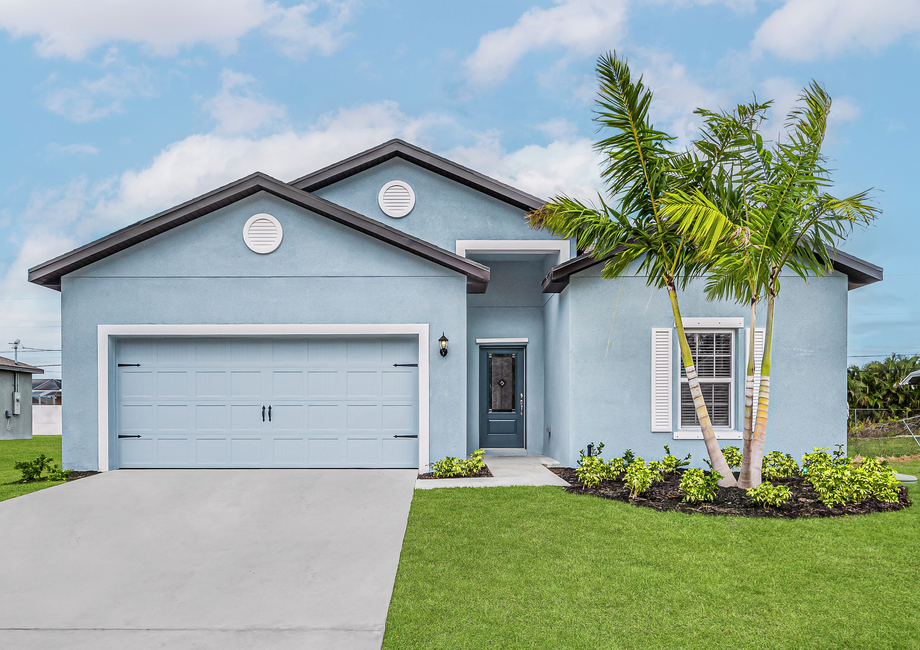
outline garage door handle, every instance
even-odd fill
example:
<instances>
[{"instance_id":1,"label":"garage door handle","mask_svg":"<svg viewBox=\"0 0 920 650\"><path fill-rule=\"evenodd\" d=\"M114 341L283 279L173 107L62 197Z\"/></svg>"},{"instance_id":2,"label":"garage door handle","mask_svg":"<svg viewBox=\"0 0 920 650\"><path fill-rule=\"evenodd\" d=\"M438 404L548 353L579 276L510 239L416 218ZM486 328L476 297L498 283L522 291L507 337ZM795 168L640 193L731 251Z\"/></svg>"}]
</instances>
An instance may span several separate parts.
<instances>
[{"instance_id":1,"label":"garage door handle","mask_svg":"<svg viewBox=\"0 0 920 650\"><path fill-rule=\"evenodd\" d=\"M406 434L402 435L398 434L393 436L395 438L419 438L418 434Z\"/></svg>"},{"instance_id":2,"label":"garage door handle","mask_svg":"<svg viewBox=\"0 0 920 650\"><path fill-rule=\"evenodd\" d=\"M405 364L395 363L392 365L395 367L418 367L418 363L409 363Z\"/></svg>"},{"instance_id":3,"label":"garage door handle","mask_svg":"<svg viewBox=\"0 0 920 650\"><path fill-rule=\"evenodd\" d=\"M130 438L140 438L143 436L139 435L125 435L119 434L118 437L119 439Z\"/></svg>"},{"instance_id":4,"label":"garage door handle","mask_svg":"<svg viewBox=\"0 0 920 650\"><path fill-rule=\"evenodd\" d=\"M119 363L118 362L117 367L139 367L142 365L138 363L133 364L127 363Z\"/></svg>"},{"instance_id":5,"label":"garage door handle","mask_svg":"<svg viewBox=\"0 0 920 650\"><path fill-rule=\"evenodd\" d=\"M262 409L262 420L264 423L265 419L266 408L263 404Z\"/></svg>"},{"instance_id":6,"label":"garage door handle","mask_svg":"<svg viewBox=\"0 0 920 650\"><path fill-rule=\"evenodd\" d=\"M269 405L268 410L268 419L270 423L272 421L272 417L271 415L272 409L271 405Z\"/></svg>"}]
</instances>

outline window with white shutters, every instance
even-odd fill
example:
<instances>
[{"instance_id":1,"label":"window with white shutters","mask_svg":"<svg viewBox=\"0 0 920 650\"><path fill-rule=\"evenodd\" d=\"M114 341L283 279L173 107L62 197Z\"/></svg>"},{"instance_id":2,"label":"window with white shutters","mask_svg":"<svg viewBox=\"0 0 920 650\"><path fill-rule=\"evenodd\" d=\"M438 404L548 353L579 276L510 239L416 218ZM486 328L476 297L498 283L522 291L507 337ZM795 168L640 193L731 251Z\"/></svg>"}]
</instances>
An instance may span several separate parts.
<instances>
[{"instance_id":1,"label":"window with white shutters","mask_svg":"<svg viewBox=\"0 0 920 650\"><path fill-rule=\"evenodd\" d=\"M734 344L734 334L730 331L687 331L687 337L704 400L714 428L731 428L733 420ZM679 410L680 428L695 428L699 425L683 361L680 362L680 389Z\"/></svg>"},{"instance_id":2,"label":"window with white shutters","mask_svg":"<svg viewBox=\"0 0 920 650\"><path fill-rule=\"evenodd\" d=\"M656 328L651 331L652 344L651 349L652 362L651 367L651 432L671 432L673 428L672 423L672 377L673 359L672 350L673 330L669 328Z\"/></svg>"}]
</instances>

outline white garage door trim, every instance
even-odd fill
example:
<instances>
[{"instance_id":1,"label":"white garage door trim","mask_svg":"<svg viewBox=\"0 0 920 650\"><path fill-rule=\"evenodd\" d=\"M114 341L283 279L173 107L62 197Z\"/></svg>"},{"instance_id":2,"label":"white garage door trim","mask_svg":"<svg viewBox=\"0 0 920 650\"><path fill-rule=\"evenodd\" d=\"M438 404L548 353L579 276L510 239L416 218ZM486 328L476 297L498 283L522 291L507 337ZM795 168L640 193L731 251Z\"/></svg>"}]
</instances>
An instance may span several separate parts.
<instances>
[{"instance_id":1,"label":"white garage door trim","mask_svg":"<svg viewBox=\"0 0 920 650\"><path fill-rule=\"evenodd\" d=\"M427 469L429 452L429 324L216 324L148 325L97 325L98 367L98 449L99 471L110 470L109 451L109 395L110 387L109 370L110 366L109 355L111 339L117 337L171 336L221 337L234 336L298 336L321 335L418 335L419 383L419 470Z\"/></svg>"}]
</instances>

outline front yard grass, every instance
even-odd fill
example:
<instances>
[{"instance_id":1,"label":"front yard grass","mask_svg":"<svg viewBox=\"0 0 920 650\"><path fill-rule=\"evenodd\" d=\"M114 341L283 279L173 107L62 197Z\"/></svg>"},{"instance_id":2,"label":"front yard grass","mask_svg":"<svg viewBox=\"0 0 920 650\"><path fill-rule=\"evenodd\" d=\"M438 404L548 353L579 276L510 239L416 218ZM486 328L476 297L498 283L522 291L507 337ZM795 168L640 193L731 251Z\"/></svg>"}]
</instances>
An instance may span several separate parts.
<instances>
[{"instance_id":1,"label":"front yard grass","mask_svg":"<svg viewBox=\"0 0 920 650\"><path fill-rule=\"evenodd\" d=\"M848 437L847 442L847 452L850 457L858 455L866 457L875 456L895 457L916 455L920 454L920 445L911 437L869 438L860 438ZM917 436L920 438L920 431Z\"/></svg>"},{"instance_id":2,"label":"front yard grass","mask_svg":"<svg viewBox=\"0 0 920 650\"><path fill-rule=\"evenodd\" d=\"M916 576L920 568L920 504L896 512L828 519L752 519L664 513L548 487L423 489L415 492L382 646L387 649L562 648L646 649L731 647L737 649L812 648L917 648L920 643L920 618L916 614ZM915 474L919 462L898 464L897 471ZM910 496L916 503L920 489L913 487Z\"/></svg>"},{"instance_id":3,"label":"front yard grass","mask_svg":"<svg viewBox=\"0 0 920 650\"><path fill-rule=\"evenodd\" d=\"M16 497L60 484L65 481L41 481L23 484L17 482L21 477L21 471L13 469L14 463L33 460L41 454L52 459L52 463L60 465L62 461L62 436L36 436L31 439L13 440L0 440L0 501Z\"/></svg>"}]
</instances>

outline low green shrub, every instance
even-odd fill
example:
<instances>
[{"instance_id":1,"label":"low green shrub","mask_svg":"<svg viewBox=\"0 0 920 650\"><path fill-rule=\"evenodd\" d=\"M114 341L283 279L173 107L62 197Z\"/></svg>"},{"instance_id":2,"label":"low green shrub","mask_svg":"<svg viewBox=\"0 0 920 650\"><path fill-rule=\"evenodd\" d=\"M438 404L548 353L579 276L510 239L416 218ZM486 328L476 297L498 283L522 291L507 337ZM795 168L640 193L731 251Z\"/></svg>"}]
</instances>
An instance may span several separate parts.
<instances>
[{"instance_id":1,"label":"low green shrub","mask_svg":"<svg viewBox=\"0 0 920 650\"><path fill-rule=\"evenodd\" d=\"M610 460L607 464L607 469L610 480L615 480L625 473L629 463L622 457L618 457Z\"/></svg>"},{"instance_id":2,"label":"low green shrub","mask_svg":"<svg viewBox=\"0 0 920 650\"><path fill-rule=\"evenodd\" d=\"M42 480L42 472L52 470L52 459L47 457L41 453L38 457L31 461L23 461L14 463L14 469L21 471L20 483Z\"/></svg>"},{"instance_id":3,"label":"low green shrub","mask_svg":"<svg viewBox=\"0 0 920 650\"><path fill-rule=\"evenodd\" d=\"M580 482L587 487L596 487L601 481L608 480L610 473L607 463L599 456L584 456L579 460L579 465L576 469L576 474Z\"/></svg>"},{"instance_id":4,"label":"low green shrub","mask_svg":"<svg viewBox=\"0 0 920 650\"><path fill-rule=\"evenodd\" d=\"M478 449L473 453L469 459L463 460L453 457L446 457L445 459L435 462L432 466L432 474L438 478L447 478L471 476L480 471L484 465L482 449Z\"/></svg>"},{"instance_id":5,"label":"low green shrub","mask_svg":"<svg viewBox=\"0 0 920 650\"><path fill-rule=\"evenodd\" d=\"M688 453L682 460L672 455L668 445L664 445L664 449L667 453L662 460L658 464L660 470L663 476L674 472L679 468L689 466L691 455Z\"/></svg>"},{"instance_id":6,"label":"low green shrub","mask_svg":"<svg viewBox=\"0 0 920 650\"><path fill-rule=\"evenodd\" d=\"M633 498L644 492L650 487L653 482L658 481L662 479L660 470L656 461L651 461L651 463L646 463L640 455L630 463L626 469L624 481L626 485L630 490L630 497Z\"/></svg>"},{"instance_id":7,"label":"low green shrub","mask_svg":"<svg viewBox=\"0 0 920 650\"><path fill-rule=\"evenodd\" d=\"M740 468L743 461L743 457L739 447L735 446L727 446L722 451L727 464L731 470L736 470Z\"/></svg>"},{"instance_id":8,"label":"low green shrub","mask_svg":"<svg viewBox=\"0 0 920 650\"><path fill-rule=\"evenodd\" d=\"M762 482L760 485L747 489L746 494L755 504L763 506L771 505L769 506L779 507L786 503L790 497L790 491L785 486L773 485L767 482Z\"/></svg>"},{"instance_id":9,"label":"low green shrub","mask_svg":"<svg viewBox=\"0 0 920 650\"><path fill-rule=\"evenodd\" d=\"M867 458L858 466L853 466L850 459L843 454L842 445L837 445L837 450L831 455L827 453L827 448L814 448L814 452L803 455L802 463L802 475L814 488L822 502L829 507L851 503L857 503L870 498L891 502L898 501L900 487L894 475L894 471L885 462L875 458Z\"/></svg>"},{"instance_id":10,"label":"low green shrub","mask_svg":"<svg viewBox=\"0 0 920 650\"><path fill-rule=\"evenodd\" d=\"M719 472L711 470L708 474L701 469L697 468L690 468L685 471L680 482L679 491L684 494L683 502L692 503L701 503L704 501L713 501L718 490L718 482L722 477Z\"/></svg>"},{"instance_id":11,"label":"low green shrub","mask_svg":"<svg viewBox=\"0 0 920 650\"><path fill-rule=\"evenodd\" d=\"M49 471L47 478L50 481L61 481L66 480L70 477L71 471L62 469L60 465L54 465Z\"/></svg>"},{"instance_id":12,"label":"low green shrub","mask_svg":"<svg viewBox=\"0 0 920 650\"><path fill-rule=\"evenodd\" d=\"M764 480L771 481L783 478L787 478L799 474L799 467L794 458L789 454L784 454L778 451L770 451L764 458L762 464L762 475Z\"/></svg>"}]
</instances>

